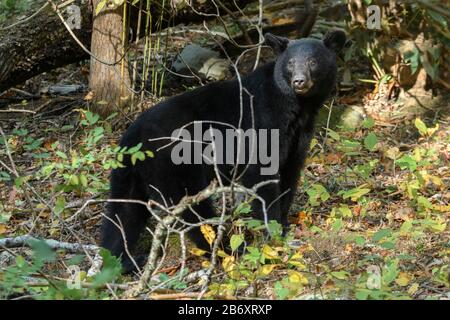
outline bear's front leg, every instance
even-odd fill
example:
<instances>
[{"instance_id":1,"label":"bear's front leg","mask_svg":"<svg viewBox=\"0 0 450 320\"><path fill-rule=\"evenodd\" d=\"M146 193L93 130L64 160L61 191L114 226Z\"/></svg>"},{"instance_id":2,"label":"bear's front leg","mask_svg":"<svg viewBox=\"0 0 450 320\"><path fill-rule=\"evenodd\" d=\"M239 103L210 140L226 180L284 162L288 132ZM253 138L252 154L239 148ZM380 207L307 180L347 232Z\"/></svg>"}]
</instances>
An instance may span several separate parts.
<instances>
[{"instance_id":1,"label":"bear's front leg","mask_svg":"<svg viewBox=\"0 0 450 320\"><path fill-rule=\"evenodd\" d=\"M257 168L249 168L242 180L243 184L246 188L253 188L260 183L266 181L274 180L277 182L272 182L262 186L257 189L257 194L260 199L253 200L252 205L253 217L264 221L267 217L267 221L274 220L282 224L282 220L280 206L280 199L279 175L261 175L259 169Z\"/></svg>"}]
</instances>

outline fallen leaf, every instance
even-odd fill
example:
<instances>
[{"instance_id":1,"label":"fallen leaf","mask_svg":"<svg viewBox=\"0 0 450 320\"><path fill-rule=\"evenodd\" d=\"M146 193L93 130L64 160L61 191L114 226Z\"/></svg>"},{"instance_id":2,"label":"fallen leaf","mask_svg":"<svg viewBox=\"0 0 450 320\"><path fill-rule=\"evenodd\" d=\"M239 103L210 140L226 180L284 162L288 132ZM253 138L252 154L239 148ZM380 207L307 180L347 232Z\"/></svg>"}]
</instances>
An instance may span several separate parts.
<instances>
[{"instance_id":1,"label":"fallen leaf","mask_svg":"<svg viewBox=\"0 0 450 320\"><path fill-rule=\"evenodd\" d=\"M193 248L190 250L190 254L191 253L197 256L202 256L206 254L207 252L207 251L197 248Z\"/></svg>"},{"instance_id":2,"label":"fallen leaf","mask_svg":"<svg viewBox=\"0 0 450 320\"><path fill-rule=\"evenodd\" d=\"M7 226L4 224L0 224L0 234L5 234L7 231Z\"/></svg>"},{"instance_id":3,"label":"fallen leaf","mask_svg":"<svg viewBox=\"0 0 450 320\"><path fill-rule=\"evenodd\" d=\"M265 276L269 275L274 269L277 265L275 264L267 264L262 266L261 266L259 270L260 275Z\"/></svg>"},{"instance_id":4,"label":"fallen leaf","mask_svg":"<svg viewBox=\"0 0 450 320\"><path fill-rule=\"evenodd\" d=\"M419 288L419 284L417 283L413 283L408 290L408 292L411 296L412 295L417 292Z\"/></svg>"},{"instance_id":5,"label":"fallen leaf","mask_svg":"<svg viewBox=\"0 0 450 320\"><path fill-rule=\"evenodd\" d=\"M295 283L308 284L308 279L301 273L297 271L293 270L288 270L288 278L290 282Z\"/></svg>"},{"instance_id":6,"label":"fallen leaf","mask_svg":"<svg viewBox=\"0 0 450 320\"><path fill-rule=\"evenodd\" d=\"M395 281L398 285L403 286L407 286L409 283L411 279L410 275L404 272L400 272L396 280Z\"/></svg>"},{"instance_id":7,"label":"fallen leaf","mask_svg":"<svg viewBox=\"0 0 450 320\"><path fill-rule=\"evenodd\" d=\"M265 258L268 259L279 259L278 252L270 246L269 245L265 245L263 248L262 252Z\"/></svg>"}]
</instances>

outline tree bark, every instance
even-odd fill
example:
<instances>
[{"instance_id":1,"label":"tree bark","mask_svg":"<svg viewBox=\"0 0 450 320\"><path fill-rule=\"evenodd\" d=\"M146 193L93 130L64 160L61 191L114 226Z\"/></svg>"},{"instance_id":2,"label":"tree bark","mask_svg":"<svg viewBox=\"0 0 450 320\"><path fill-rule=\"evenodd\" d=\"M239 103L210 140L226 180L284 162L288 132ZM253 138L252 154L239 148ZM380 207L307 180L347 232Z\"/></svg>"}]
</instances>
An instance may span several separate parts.
<instances>
[{"instance_id":1,"label":"tree bark","mask_svg":"<svg viewBox=\"0 0 450 320\"><path fill-rule=\"evenodd\" d=\"M104 9L98 15L93 18L93 23L91 43L91 56L89 87L93 95L93 111L103 116L107 116L127 102L128 96L132 93L128 90L131 84L123 42L127 40L122 39L123 31L123 7L115 9ZM93 0L93 6L95 9L102 0Z\"/></svg>"}]
</instances>

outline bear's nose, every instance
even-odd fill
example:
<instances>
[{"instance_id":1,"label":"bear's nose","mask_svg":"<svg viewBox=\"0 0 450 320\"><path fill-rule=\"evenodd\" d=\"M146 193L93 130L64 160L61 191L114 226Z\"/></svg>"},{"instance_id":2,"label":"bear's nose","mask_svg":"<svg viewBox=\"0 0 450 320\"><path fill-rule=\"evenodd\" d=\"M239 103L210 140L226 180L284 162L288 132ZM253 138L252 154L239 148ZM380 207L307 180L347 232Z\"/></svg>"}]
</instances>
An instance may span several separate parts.
<instances>
[{"instance_id":1,"label":"bear's nose","mask_svg":"<svg viewBox=\"0 0 450 320\"><path fill-rule=\"evenodd\" d=\"M295 79L293 82L294 86L298 87L302 87L304 85L305 81L304 79Z\"/></svg>"},{"instance_id":2,"label":"bear's nose","mask_svg":"<svg viewBox=\"0 0 450 320\"><path fill-rule=\"evenodd\" d=\"M298 77L293 80L293 84L294 88L298 89L302 89L303 88L306 86L306 82L307 82L305 78L303 77Z\"/></svg>"},{"instance_id":3,"label":"bear's nose","mask_svg":"<svg viewBox=\"0 0 450 320\"><path fill-rule=\"evenodd\" d=\"M297 75L292 81L292 87L297 94L305 94L309 91L313 84L310 78L306 75Z\"/></svg>"}]
</instances>

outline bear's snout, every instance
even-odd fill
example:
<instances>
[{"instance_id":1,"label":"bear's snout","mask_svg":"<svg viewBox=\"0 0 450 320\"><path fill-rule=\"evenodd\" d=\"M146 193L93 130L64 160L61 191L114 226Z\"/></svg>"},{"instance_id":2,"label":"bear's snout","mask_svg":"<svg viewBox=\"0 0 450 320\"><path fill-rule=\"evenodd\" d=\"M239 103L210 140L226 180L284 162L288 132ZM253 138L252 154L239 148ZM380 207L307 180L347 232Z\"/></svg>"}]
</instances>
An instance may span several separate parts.
<instances>
[{"instance_id":1,"label":"bear's snout","mask_svg":"<svg viewBox=\"0 0 450 320\"><path fill-rule=\"evenodd\" d=\"M296 93L296 94L303 95L307 94L313 85L313 82L310 77L309 77L305 75L300 75L295 77L294 77L292 81L292 87Z\"/></svg>"}]
</instances>

